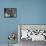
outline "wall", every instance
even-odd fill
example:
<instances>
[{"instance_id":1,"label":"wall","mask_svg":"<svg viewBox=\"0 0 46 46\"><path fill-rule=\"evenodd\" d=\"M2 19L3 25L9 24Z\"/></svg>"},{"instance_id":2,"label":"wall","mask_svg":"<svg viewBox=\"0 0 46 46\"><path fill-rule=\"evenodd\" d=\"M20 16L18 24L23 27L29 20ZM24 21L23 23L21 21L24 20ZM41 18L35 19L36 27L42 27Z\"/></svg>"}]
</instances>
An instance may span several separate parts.
<instances>
[{"instance_id":1,"label":"wall","mask_svg":"<svg viewBox=\"0 0 46 46\"><path fill-rule=\"evenodd\" d=\"M18 24L46 24L46 0L0 0L0 44L7 44L8 42L7 35L8 37L9 32L12 32L10 31L15 32L17 33L18 32L17 27ZM17 17L15 18L4 18L4 8L12 8L10 7L17 8ZM16 42L17 42L17 41L16 40Z\"/></svg>"},{"instance_id":2,"label":"wall","mask_svg":"<svg viewBox=\"0 0 46 46\"><path fill-rule=\"evenodd\" d=\"M21 15L20 13L21 18L20 23L23 24L46 24L46 0L27 0L25 1L21 1L19 2L23 4L20 5L21 11L20 9Z\"/></svg>"}]
</instances>

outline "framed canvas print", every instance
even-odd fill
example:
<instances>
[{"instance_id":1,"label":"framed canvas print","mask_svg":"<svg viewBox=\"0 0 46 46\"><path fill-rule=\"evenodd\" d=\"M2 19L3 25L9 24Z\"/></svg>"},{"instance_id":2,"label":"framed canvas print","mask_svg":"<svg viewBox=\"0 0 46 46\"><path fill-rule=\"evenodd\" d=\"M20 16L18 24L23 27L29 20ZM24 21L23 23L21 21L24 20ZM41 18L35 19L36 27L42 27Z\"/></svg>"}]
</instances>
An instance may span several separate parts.
<instances>
[{"instance_id":1,"label":"framed canvas print","mask_svg":"<svg viewBox=\"0 0 46 46\"><path fill-rule=\"evenodd\" d=\"M46 25L38 25L34 24L36 25L31 24L33 25L29 24L25 24L21 25L22 24L19 25L20 31L19 29L20 33L20 41L25 39L25 40L38 41L46 41Z\"/></svg>"},{"instance_id":2,"label":"framed canvas print","mask_svg":"<svg viewBox=\"0 0 46 46\"><path fill-rule=\"evenodd\" d=\"M16 18L17 14L17 8L4 8L4 17L7 18Z\"/></svg>"},{"instance_id":3,"label":"framed canvas print","mask_svg":"<svg viewBox=\"0 0 46 46\"><path fill-rule=\"evenodd\" d=\"M18 27L18 39L19 37L18 41L20 42L20 46L29 46L39 44L37 45L41 45L45 42L46 44L46 25L44 24L19 24ZM40 43L41 43L42 44L40 44ZM34 44L34 43L35 43L35 44Z\"/></svg>"}]
</instances>

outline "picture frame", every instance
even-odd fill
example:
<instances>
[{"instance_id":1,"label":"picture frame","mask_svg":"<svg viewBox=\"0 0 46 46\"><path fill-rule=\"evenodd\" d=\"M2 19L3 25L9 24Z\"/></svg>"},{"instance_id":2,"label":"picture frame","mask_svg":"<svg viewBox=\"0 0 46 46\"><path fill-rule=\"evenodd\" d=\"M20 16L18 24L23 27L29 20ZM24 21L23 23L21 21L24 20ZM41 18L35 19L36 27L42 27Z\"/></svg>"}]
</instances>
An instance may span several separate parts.
<instances>
[{"instance_id":1,"label":"picture frame","mask_svg":"<svg viewBox=\"0 0 46 46\"><path fill-rule=\"evenodd\" d=\"M4 18L16 18L17 16L17 8L4 8Z\"/></svg>"}]
</instances>

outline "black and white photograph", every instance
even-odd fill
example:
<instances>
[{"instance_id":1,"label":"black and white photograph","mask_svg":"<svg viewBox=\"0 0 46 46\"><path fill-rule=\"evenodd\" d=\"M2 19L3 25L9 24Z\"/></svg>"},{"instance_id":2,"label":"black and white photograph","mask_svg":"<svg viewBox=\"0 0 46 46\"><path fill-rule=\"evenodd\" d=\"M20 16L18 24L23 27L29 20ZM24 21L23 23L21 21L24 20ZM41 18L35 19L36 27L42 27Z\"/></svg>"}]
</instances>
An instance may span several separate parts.
<instances>
[{"instance_id":1,"label":"black and white photograph","mask_svg":"<svg viewBox=\"0 0 46 46\"><path fill-rule=\"evenodd\" d=\"M17 8L4 8L4 17L7 18L16 18L17 14Z\"/></svg>"}]
</instances>

